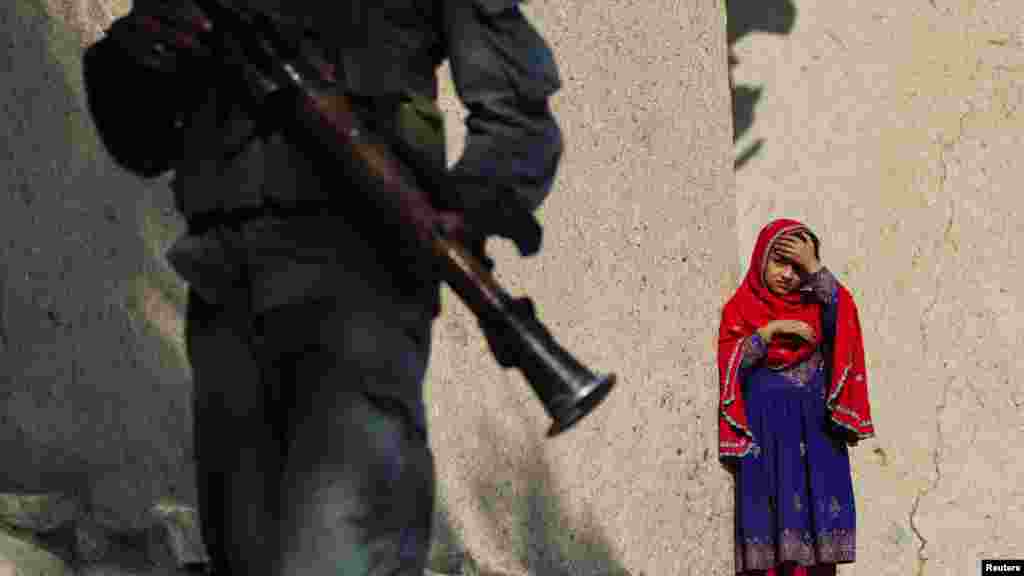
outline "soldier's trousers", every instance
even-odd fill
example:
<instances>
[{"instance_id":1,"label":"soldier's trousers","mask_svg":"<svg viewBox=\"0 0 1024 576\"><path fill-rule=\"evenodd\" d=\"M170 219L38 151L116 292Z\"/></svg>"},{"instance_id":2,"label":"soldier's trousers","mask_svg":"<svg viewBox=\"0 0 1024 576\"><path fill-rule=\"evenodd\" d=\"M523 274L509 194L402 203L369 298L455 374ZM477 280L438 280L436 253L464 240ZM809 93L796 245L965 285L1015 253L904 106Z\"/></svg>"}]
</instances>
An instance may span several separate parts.
<instances>
[{"instance_id":1,"label":"soldier's trousers","mask_svg":"<svg viewBox=\"0 0 1024 576\"><path fill-rule=\"evenodd\" d=\"M427 442L422 384L430 350L431 321L406 322L363 302L334 298L280 307L257 316L210 304L190 294L186 341L193 369L196 450L202 533L217 576L307 576L422 575L429 544L434 494L434 462Z\"/></svg>"}]
</instances>

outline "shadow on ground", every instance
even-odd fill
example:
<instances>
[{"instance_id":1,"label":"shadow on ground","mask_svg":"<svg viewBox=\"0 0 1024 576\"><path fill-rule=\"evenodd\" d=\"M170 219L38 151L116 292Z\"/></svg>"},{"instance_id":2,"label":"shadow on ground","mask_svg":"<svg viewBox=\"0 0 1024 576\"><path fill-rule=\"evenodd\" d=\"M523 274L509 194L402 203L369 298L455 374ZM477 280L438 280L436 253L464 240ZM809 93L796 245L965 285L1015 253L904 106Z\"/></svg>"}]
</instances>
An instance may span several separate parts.
<instances>
[{"instance_id":1,"label":"shadow on ground","mask_svg":"<svg viewBox=\"0 0 1024 576\"><path fill-rule=\"evenodd\" d=\"M568 506L572 493L560 493L557 489L558 479L552 464L545 459L542 447L545 440L540 430L527 434L528 444L524 453L514 454L520 447L520 442L501 430L498 424L485 420L478 426L478 434L481 439L480 459L492 459L491 465L484 465L479 469L501 471L498 475L479 477L471 489L480 504L478 508L491 534L488 540L496 543L503 555L513 558L526 575L542 574L546 576L630 576L631 572L623 566L611 540L601 527L596 516L586 509L580 514L578 506ZM453 573L484 576L506 576L478 565L465 550L447 518L445 510L441 510L438 540L444 541L462 564L461 570L454 570L454 561L446 567ZM532 421L524 416L523 422Z\"/></svg>"},{"instance_id":2,"label":"shadow on ground","mask_svg":"<svg viewBox=\"0 0 1024 576\"><path fill-rule=\"evenodd\" d=\"M733 70L739 63L734 50L736 43L751 33L763 33L781 35L789 34L793 28L797 13L793 0L726 0L727 36L729 48L729 78L732 97L732 108L734 128L734 142L738 142L753 125L756 105L762 95L763 86L735 85L733 78ZM740 169L761 150L764 144L763 139L757 139L738 153L734 165L735 170Z\"/></svg>"}]
</instances>

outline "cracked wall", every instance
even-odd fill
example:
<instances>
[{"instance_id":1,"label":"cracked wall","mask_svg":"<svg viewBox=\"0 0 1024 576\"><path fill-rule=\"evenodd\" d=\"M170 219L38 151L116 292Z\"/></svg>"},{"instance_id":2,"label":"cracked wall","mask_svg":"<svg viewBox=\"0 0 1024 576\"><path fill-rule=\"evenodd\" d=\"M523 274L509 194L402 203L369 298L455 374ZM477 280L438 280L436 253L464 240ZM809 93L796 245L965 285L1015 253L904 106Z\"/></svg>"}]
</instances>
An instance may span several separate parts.
<instances>
[{"instance_id":1,"label":"cracked wall","mask_svg":"<svg viewBox=\"0 0 1024 576\"><path fill-rule=\"evenodd\" d=\"M840 574L976 574L981 558L1024 556L1024 494L1018 485L1024 466L1014 455L1024 436L1024 386L1012 375L1024 367L1020 351L1024 310L1018 307L1022 239L1018 158L1024 136L1024 7L1018 3L938 0L926 2L799 3L795 26L789 36L753 35L738 44L737 80L765 86L749 137L768 144L736 174L740 263L745 264L760 225L782 214L806 220L822 236L824 260L852 290L861 308L877 437L854 450L855 486L858 499L858 563Z\"/></svg>"}]
</instances>

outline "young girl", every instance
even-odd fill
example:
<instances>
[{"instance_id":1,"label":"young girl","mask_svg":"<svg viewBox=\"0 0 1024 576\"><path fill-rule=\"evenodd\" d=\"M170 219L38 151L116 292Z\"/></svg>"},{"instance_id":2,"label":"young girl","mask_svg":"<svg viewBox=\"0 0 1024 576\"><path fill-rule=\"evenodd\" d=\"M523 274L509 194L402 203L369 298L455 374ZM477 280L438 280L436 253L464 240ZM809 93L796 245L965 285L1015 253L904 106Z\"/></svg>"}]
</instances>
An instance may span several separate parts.
<instances>
[{"instance_id":1,"label":"young girl","mask_svg":"<svg viewBox=\"0 0 1024 576\"><path fill-rule=\"evenodd\" d=\"M760 232L745 280L724 308L719 334L720 402L720 457L736 475L736 570L738 574L774 576L834 576L837 564L855 561L855 506L847 445L875 435L870 416L862 338L856 307L849 293L819 261L819 240L805 225L793 220L775 220Z\"/></svg>"}]
</instances>

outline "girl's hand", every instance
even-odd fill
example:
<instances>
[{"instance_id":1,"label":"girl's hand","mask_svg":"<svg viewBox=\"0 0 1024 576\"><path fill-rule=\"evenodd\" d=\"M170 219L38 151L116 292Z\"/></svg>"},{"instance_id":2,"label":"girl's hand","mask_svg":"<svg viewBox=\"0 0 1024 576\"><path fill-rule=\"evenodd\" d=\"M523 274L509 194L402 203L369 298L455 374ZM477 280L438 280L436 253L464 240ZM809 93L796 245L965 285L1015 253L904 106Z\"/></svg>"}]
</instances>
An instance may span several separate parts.
<instances>
[{"instance_id":1,"label":"girl's hand","mask_svg":"<svg viewBox=\"0 0 1024 576\"><path fill-rule=\"evenodd\" d=\"M806 232L798 232L786 235L777 240L774 247L778 254L794 263L807 275L816 273L822 266L816 257L814 242Z\"/></svg>"},{"instance_id":2,"label":"girl's hand","mask_svg":"<svg viewBox=\"0 0 1024 576\"><path fill-rule=\"evenodd\" d=\"M815 343L816 335L812 327L803 321L795 320L775 320L768 323L758 330L758 334L767 342L780 335L793 336L804 340L810 343Z\"/></svg>"},{"instance_id":3,"label":"girl's hand","mask_svg":"<svg viewBox=\"0 0 1024 576\"><path fill-rule=\"evenodd\" d=\"M766 343L770 342L774 336L778 323L778 321L770 321L764 325L756 331L757 335Z\"/></svg>"}]
</instances>

